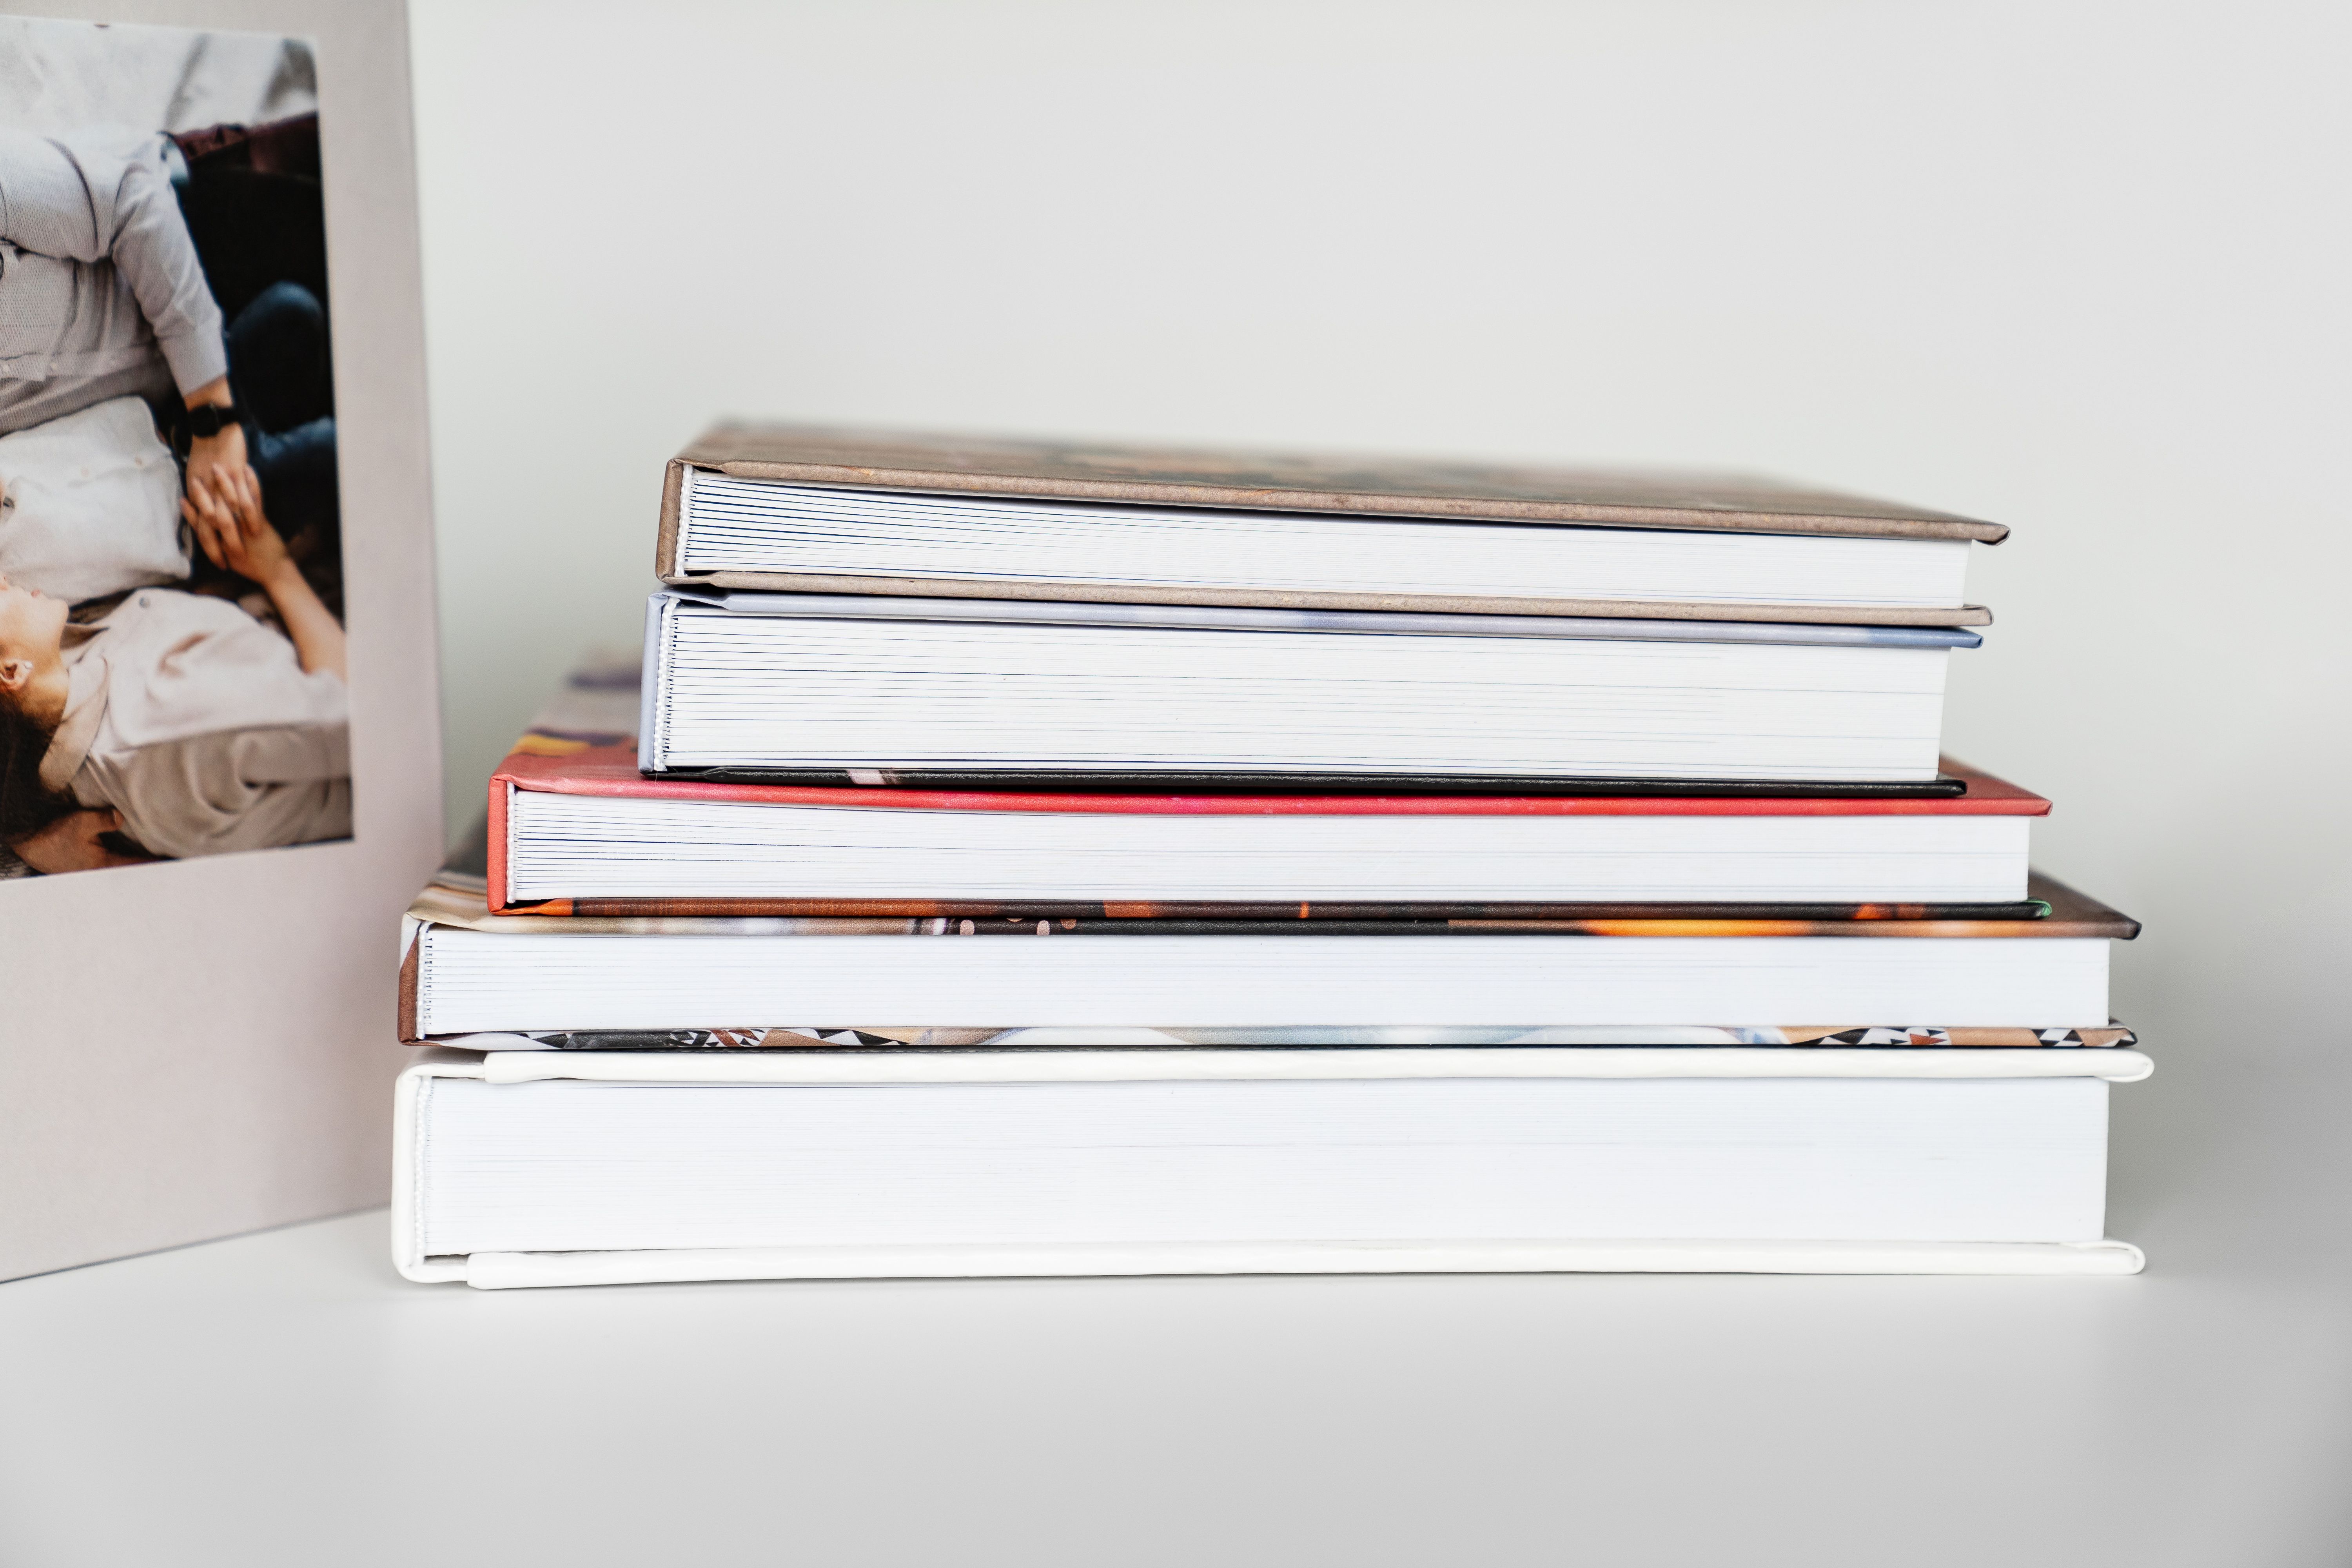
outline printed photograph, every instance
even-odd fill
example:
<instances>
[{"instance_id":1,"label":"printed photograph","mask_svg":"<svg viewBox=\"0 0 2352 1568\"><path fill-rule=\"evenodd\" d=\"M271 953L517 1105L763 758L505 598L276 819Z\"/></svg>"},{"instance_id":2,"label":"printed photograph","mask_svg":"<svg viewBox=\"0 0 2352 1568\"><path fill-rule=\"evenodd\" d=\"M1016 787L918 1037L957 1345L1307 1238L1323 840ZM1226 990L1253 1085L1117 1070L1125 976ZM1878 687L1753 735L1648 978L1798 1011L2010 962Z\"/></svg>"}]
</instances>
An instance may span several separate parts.
<instances>
[{"instance_id":1,"label":"printed photograph","mask_svg":"<svg viewBox=\"0 0 2352 1568\"><path fill-rule=\"evenodd\" d=\"M258 35L0 17L0 880L347 839L352 822L335 413L315 61L305 41Z\"/></svg>"}]
</instances>

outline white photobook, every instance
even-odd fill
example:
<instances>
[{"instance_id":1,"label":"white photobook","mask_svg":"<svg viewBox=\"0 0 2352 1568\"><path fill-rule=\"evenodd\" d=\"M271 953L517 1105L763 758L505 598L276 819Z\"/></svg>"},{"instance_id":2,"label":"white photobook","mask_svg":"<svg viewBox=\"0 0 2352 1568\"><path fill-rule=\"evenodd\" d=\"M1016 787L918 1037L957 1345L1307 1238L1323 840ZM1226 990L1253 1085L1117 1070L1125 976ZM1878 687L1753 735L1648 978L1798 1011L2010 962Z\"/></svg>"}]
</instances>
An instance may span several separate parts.
<instances>
[{"instance_id":1,"label":"white photobook","mask_svg":"<svg viewBox=\"0 0 2352 1568\"><path fill-rule=\"evenodd\" d=\"M482 1289L704 1280L1223 1274L1616 1272L2128 1275L2145 1266L2138 1248L2113 1239L2079 1243L1910 1243L1528 1239L1505 1241L826 1247L425 1256L418 1203L418 1105L429 1079L446 1077L508 1085L558 1079L645 1084L853 1085L1289 1079L1650 1078L2088 1079L2136 1082L2153 1069L2145 1054L2120 1048L1917 1051L1742 1048L1512 1049L719 1055L425 1051L397 1082L391 1234L394 1266L412 1281L465 1283Z\"/></svg>"}]
</instances>

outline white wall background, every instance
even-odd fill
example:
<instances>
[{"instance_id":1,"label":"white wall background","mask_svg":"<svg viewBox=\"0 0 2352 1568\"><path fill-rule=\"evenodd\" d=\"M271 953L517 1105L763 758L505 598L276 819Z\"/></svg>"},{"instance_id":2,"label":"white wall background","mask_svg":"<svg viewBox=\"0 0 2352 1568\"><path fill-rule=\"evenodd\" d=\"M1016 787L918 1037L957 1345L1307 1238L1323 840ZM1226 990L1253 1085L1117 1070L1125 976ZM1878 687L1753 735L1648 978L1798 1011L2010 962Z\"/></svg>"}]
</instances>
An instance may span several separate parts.
<instances>
[{"instance_id":1,"label":"white wall background","mask_svg":"<svg viewBox=\"0 0 2352 1568\"><path fill-rule=\"evenodd\" d=\"M439 515L452 826L478 811L481 780L575 649L635 635L665 457L719 413L961 428L1748 467L2011 521L2013 541L1979 554L1972 587L2000 617L1985 650L1958 656L1948 749L2055 797L2038 858L2149 922L2119 960L2118 1009L2161 1051L2249 1048L2286 1030L2344 1033L2346 491L2352 271L2345 196L2352 12L2331 5L1652 0L1505 4L574 4L415 0L414 37ZM2194 1166L2200 1106L2180 1094L2145 1100L2126 1162Z\"/></svg>"}]
</instances>

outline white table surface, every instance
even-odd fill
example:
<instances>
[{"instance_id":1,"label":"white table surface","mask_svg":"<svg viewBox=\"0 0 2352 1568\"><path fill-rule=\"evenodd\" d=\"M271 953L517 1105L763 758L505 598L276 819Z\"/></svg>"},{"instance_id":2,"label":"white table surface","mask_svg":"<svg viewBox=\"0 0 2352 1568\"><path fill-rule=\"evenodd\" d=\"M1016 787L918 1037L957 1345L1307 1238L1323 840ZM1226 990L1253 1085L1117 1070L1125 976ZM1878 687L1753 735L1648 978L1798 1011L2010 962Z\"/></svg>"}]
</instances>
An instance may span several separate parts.
<instances>
[{"instance_id":1,"label":"white table surface","mask_svg":"<svg viewBox=\"0 0 2352 1568\"><path fill-rule=\"evenodd\" d=\"M2161 1053L2156 1079L2117 1089L2113 1232L2147 1247L2151 1270L2130 1280L1566 1277L737 1284L500 1292L404 1284L388 1265L380 1211L0 1286L0 1562L11 1568L673 1563L1443 1563L2065 1565L2343 1568L2352 1558L2352 1249L2347 1244L2352 1061L2234 1045Z\"/></svg>"}]
</instances>

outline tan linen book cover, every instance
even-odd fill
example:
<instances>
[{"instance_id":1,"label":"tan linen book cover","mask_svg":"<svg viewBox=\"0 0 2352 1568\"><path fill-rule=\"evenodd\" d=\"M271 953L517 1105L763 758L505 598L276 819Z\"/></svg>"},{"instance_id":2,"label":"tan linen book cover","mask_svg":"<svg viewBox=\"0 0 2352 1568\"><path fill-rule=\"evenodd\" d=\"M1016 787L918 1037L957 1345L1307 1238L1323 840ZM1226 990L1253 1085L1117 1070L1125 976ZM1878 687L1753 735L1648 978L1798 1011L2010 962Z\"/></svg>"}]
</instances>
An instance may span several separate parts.
<instances>
[{"instance_id":1,"label":"tan linen book cover","mask_svg":"<svg viewBox=\"0 0 2352 1568\"><path fill-rule=\"evenodd\" d=\"M664 583L771 591L1228 605L1337 609L1932 626L1983 626L1992 618L1982 607L1918 608L1269 591L1024 580L961 580L730 571L686 572L680 561L680 520L688 468L807 485L1150 505L1349 513L1435 520L2000 542L2007 526L1933 510L1742 476L1545 468L1377 457L1213 451L726 422L705 432L667 465L656 567Z\"/></svg>"},{"instance_id":2,"label":"tan linen book cover","mask_svg":"<svg viewBox=\"0 0 2352 1568\"><path fill-rule=\"evenodd\" d=\"M96 512L51 508L49 542L77 548L30 561L20 531L42 509L21 500L0 542L1 638L46 638L30 663L76 655L75 676L105 700L100 715L73 696L46 752L23 726L47 722L8 690L0 851L0 1279L380 1205L390 1152L383 1089L400 1061L390 965L401 908L440 858L440 760L425 388L404 6L283 0L36 0L70 19L0 18L0 159L49 159L10 194L12 212L85 188L57 159L103 158L107 190L161 192L203 265L205 361L166 367L174 392L223 368L247 424L205 438L213 459L237 442L259 479L258 532L238 534L226 565L175 539L186 405L161 391L152 410L127 397L79 411L27 407L26 384L0 379L0 464L14 499L63 447L107 454L116 505ZM121 561L86 544L159 514L174 561L117 593L90 595ZM177 705L148 631L187 628L189 669L209 682L210 715ZM10 279L67 278L76 265L11 229ZM11 298L0 283L0 358L39 322L43 290ZM207 803L148 755L152 744L204 763L227 788ZM18 764L86 755L66 795ZM340 482L304 489L300 464L325 457ZM205 651L215 642L251 657L233 673ZM312 352L273 363L255 338ZM45 380L40 395L72 395L71 374ZM174 201L168 171L184 160L186 189ZM109 724L136 712L145 738Z\"/></svg>"}]
</instances>

